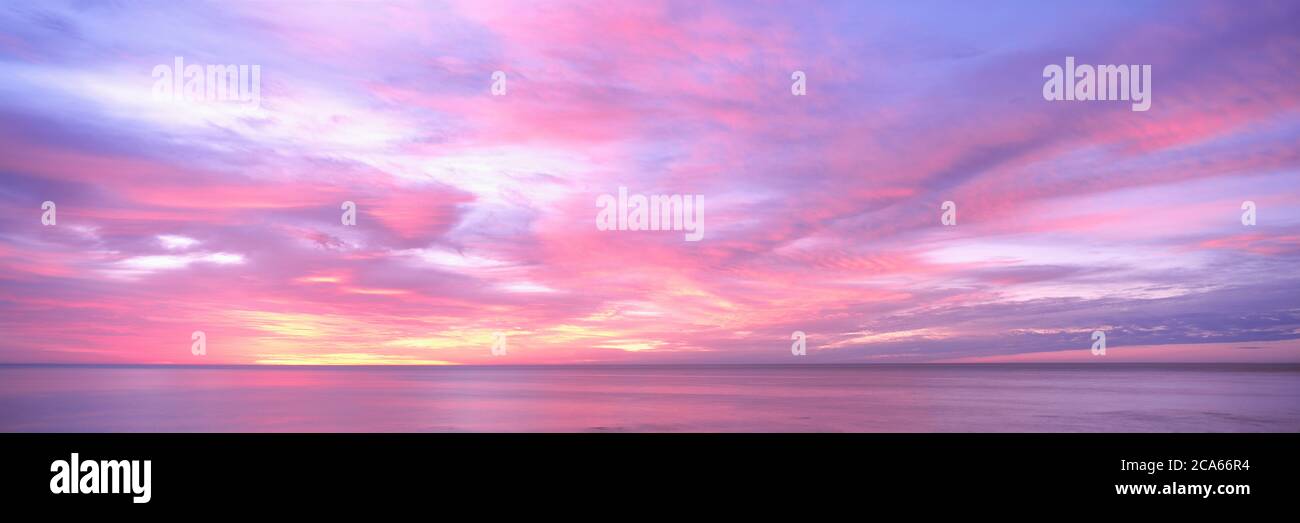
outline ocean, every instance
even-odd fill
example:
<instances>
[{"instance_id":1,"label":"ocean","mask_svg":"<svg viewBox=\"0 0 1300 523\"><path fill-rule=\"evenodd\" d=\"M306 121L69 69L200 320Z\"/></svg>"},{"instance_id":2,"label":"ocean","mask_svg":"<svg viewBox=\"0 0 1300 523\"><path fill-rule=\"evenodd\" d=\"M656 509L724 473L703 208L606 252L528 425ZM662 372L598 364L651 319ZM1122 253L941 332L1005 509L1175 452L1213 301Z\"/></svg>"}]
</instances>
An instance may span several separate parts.
<instances>
[{"instance_id":1,"label":"ocean","mask_svg":"<svg viewBox=\"0 0 1300 523\"><path fill-rule=\"evenodd\" d=\"M0 365L0 431L9 432L1300 432L1300 365L1198 364L1044 364L954 365L906 365L512 366L434 367L133 366Z\"/></svg>"}]
</instances>

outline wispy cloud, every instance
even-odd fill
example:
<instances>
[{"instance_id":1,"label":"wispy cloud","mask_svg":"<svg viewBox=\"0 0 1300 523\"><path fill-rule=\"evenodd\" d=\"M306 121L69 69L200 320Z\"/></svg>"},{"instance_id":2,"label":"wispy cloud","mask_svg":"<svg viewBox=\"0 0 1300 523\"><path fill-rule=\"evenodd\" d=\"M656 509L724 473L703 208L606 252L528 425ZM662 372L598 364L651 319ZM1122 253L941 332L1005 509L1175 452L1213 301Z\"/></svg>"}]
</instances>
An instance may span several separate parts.
<instances>
[{"instance_id":1,"label":"wispy cloud","mask_svg":"<svg viewBox=\"0 0 1300 523\"><path fill-rule=\"evenodd\" d=\"M1115 355L1126 346L1204 347L1161 353L1185 360L1229 357L1296 359L1281 351L1239 351L1237 345L1274 347L1300 338L1300 151L1299 40L1300 9L1292 2L1259 2L1247 10L1212 2L1030 6L1017 2L879 5L860 3L734 5L726 2L547 3L475 1L431 4L409 2L142 6L53 2L0 7L0 302L0 362L190 362L190 332L206 332L209 363L336 363L787 362L791 331L808 332L808 361L919 361L1088 355L1088 333L1105 327ZM1119 105L1043 102L1041 69L1070 55L1092 63L1148 63L1154 72L1154 102L1146 113ZM596 198L621 187L647 194L705 194L707 236L684 243L680 231L607 234L594 226ZM151 70L180 56L195 64L258 64L260 104L156 101ZM1248 199L1258 205L1258 225L1242 226L1240 204ZM791 70L807 73L807 96L791 96ZM492 356L493 332L509 335L509 357ZM957 226L940 225L940 205L957 202ZM57 202L57 226L41 224L44 201ZM490 92L494 71L506 72L508 94ZM339 220L345 200L356 203L355 226Z\"/></svg>"}]
</instances>

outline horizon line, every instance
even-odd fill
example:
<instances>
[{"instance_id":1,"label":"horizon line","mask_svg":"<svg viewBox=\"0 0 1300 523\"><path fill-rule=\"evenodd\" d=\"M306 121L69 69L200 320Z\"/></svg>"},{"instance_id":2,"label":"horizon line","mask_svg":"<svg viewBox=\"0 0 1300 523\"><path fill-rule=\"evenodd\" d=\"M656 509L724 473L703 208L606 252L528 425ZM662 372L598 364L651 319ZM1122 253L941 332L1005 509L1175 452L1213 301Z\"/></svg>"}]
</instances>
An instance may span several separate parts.
<instances>
[{"instance_id":1,"label":"horizon line","mask_svg":"<svg viewBox=\"0 0 1300 523\"><path fill-rule=\"evenodd\" d=\"M200 369L205 368L260 368L264 369L285 368L478 368L551 368L574 367L858 367L866 366L887 367L922 366L1009 366L1036 367L1063 366L1076 367L1099 366L1103 367L1136 366L1188 367L1195 366L1227 366L1284 368L1291 367L1300 368L1300 362L1207 362L1129 361L1091 362L1006 361L1002 362L878 362L804 363L566 363L466 364L442 365L418 364L257 364L225 363L203 364L169 363L55 363L51 362L25 363L0 362L1 367L163 367Z\"/></svg>"}]
</instances>

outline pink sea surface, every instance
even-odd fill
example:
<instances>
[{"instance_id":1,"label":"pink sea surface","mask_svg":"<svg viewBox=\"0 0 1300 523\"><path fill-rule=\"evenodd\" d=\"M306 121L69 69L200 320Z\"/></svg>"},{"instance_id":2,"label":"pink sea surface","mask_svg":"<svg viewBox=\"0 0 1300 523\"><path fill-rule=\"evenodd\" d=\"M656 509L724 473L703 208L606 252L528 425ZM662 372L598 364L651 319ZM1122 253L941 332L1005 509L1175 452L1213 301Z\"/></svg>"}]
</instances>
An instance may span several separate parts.
<instances>
[{"instance_id":1,"label":"pink sea surface","mask_svg":"<svg viewBox=\"0 0 1300 523\"><path fill-rule=\"evenodd\" d=\"M1300 432L1300 365L1170 365L1166 364L932 365L420 367L334 367L0 366L0 430L8 432L397 432L420 431L530 432L647 431L660 432Z\"/></svg>"}]
</instances>

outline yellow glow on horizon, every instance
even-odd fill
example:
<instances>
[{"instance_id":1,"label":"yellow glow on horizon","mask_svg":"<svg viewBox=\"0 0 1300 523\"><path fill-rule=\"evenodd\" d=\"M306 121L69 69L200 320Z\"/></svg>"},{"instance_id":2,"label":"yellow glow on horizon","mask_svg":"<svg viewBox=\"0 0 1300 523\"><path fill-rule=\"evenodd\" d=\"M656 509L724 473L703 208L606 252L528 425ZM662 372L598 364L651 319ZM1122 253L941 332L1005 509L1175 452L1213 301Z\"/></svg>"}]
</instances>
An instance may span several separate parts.
<instances>
[{"instance_id":1,"label":"yellow glow on horizon","mask_svg":"<svg viewBox=\"0 0 1300 523\"><path fill-rule=\"evenodd\" d=\"M598 345L597 348L615 349L630 352L650 351L655 349L663 343L654 340L649 342L633 342L606 344Z\"/></svg>"}]
</instances>

